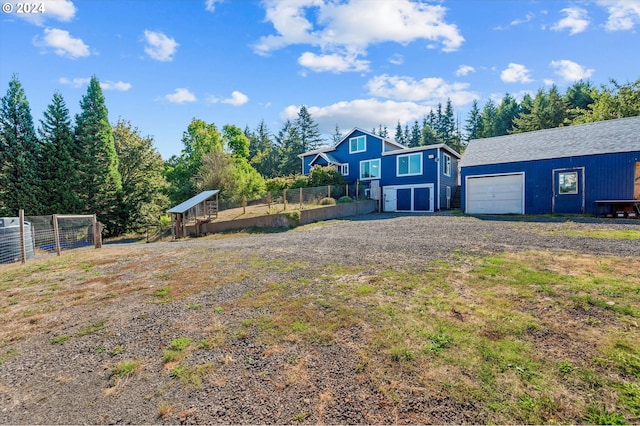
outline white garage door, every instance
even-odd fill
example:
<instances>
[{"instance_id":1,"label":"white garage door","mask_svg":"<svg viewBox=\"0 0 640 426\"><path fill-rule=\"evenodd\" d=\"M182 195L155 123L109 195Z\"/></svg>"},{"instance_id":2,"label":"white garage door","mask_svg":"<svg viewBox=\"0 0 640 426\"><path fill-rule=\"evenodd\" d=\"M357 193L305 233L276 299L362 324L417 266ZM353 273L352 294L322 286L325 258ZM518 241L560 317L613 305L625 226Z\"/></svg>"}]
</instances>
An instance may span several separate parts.
<instances>
[{"instance_id":1,"label":"white garage door","mask_svg":"<svg viewBox=\"0 0 640 426\"><path fill-rule=\"evenodd\" d=\"M466 213L473 214L507 214L511 213L520 214L524 214L524 173L493 176L466 177Z\"/></svg>"}]
</instances>

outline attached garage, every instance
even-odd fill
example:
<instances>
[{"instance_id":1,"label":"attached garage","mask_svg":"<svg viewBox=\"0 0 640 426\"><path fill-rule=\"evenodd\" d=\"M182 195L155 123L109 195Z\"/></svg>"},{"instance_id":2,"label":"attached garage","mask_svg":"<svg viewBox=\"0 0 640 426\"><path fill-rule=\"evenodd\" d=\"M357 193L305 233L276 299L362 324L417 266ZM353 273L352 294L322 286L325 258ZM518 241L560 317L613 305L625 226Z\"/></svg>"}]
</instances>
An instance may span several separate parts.
<instances>
[{"instance_id":1,"label":"attached garage","mask_svg":"<svg viewBox=\"0 0 640 426\"><path fill-rule=\"evenodd\" d=\"M524 214L524 173L518 173L514 174L481 176L466 176L466 212L472 214Z\"/></svg>"},{"instance_id":2,"label":"attached garage","mask_svg":"<svg viewBox=\"0 0 640 426\"><path fill-rule=\"evenodd\" d=\"M422 184L420 185L405 185L385 186L383 189L384 207L384 211L391 212L434 212L434 184Z\"/></svg>"}]
</instances>

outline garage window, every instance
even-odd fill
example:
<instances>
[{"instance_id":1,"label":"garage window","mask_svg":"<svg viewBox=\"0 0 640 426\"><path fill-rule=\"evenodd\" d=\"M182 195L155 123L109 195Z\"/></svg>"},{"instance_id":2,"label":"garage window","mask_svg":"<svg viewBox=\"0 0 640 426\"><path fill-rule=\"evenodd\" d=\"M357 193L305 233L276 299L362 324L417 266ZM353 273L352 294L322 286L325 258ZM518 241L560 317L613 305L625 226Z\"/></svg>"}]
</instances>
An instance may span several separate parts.
<instances>
[{"instance_id":1,"label":"garage window","mask_svg":"<svg viewBox=\"0 0 640 426\"><path fill-rule=\"evenodd\" d=\"M577 172L566 172L564 173L558 173L558 182L559 186L558 191L559 194L578 194L578 176Z\"/></svg>"}]
</instances>

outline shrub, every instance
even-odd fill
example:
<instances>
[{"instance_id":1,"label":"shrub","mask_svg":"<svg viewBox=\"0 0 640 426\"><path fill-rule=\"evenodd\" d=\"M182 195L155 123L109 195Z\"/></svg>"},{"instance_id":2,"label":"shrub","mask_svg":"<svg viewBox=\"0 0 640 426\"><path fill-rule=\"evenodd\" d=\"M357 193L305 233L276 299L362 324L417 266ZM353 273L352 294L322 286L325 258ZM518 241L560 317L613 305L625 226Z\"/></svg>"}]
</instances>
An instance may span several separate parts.
<instances>
[{"instance_id":1,"label":"shrub","mask_svg":"<svg viewBox=\"0 0 640 426\"><path fill-rule=\"evenodd\" d=\"M354 201L353 200L350 196L341 196L337 201L338 204L346 203L350 203Z\"/></svg>"},{"instance_id":2,"label":"shrub","mask_svg":"<svg viewBox=\"0 0 640 426\"><path fill-rule=\"evenodd\" d=\"M303 176L297 176L294 180L290 188L292 189L303 188L309 187L309 181L307 177Z\"/></svg>"},{"instance_id":3,"label":"shrub","mask_svg":"<svg viewBox=\"0 0 640 426\"><path fill-rule=\"evenodd\" d=\"M336 201L334 198L330 197L324 197L326 198L322 198L319 202L320 205L327 205L325 206L332 205L336 205Z\"/></svg>"},{"instance_id":4,"label":"shrub","mask_svg":"<svg viewBox=\"0 0 640 426\"><path fill-rule=\"evenodd\" d=\"M291 183L289 179L282 177L274 177L276 178L268 179L265 183L266 187L266 191L272 192L272 193L276 192L281 192L285 189L289 188Z\"/></svg>"},{"instance_id":5,"label":"shrub","mask_svg":"<svg viewBox=\"0 0 640 426\"><path fill-rule=\"evenodd\" d=\"M309 180L313 186L338 185L344 185L346 182L344 178L340 172L334 168L328 167L314 166L310 173Z\"/></svg>"}]
</instances>

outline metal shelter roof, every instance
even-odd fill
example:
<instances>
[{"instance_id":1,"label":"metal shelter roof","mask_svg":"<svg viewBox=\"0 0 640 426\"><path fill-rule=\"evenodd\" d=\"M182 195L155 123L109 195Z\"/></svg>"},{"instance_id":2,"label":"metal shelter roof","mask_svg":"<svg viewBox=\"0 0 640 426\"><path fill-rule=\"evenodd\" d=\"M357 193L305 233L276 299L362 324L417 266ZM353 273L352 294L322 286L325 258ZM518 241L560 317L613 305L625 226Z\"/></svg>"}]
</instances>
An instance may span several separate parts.
<instances>
[{"instance_id":1,"label":"metal shelter roof","mask_svg":"<svg viewBox=\"0 0 640 426\"><path fill-rule=\"evenodd\" d=\"M209 191L204 191L189 199L173 207L167 211L168 213L179 214L183 213L212 197L221 191L219 190L207 190Z\"/></svg>"}]
</instances>

